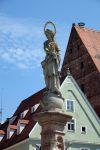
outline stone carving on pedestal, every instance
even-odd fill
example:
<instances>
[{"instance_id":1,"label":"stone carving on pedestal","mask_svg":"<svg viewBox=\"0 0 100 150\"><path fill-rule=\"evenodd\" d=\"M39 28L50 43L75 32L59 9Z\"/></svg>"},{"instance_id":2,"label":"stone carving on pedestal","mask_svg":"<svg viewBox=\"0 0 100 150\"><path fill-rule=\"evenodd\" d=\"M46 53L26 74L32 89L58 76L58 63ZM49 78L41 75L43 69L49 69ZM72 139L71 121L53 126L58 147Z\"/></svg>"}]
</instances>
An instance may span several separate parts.
<instances>
[{"instance_id":1,"label":"stone carving on pedestal","mask_svg":"<svg viewBox=\"0 0 100 150\"><path fill-rule=\"evenodd\" d=\"M55 43L55 38L56 30L55 25L51 22L47 22L44 27L44 32L46 36L47 40L44 43L44 50L46 54L45 58L41 63L43 70L45 80L46 88L47 92L44 95L44 97L42 101L41 100L41 104L44 110L58 109L62 109L63 104L63 100L60 90L60 74L59 70L60 64L60 56L59 51L60 51L56 42ZM53 25L54 29L54 31L51 30L47 28L46 30L46 28L49 24Z\"/></svg>"},{"instance_id":2,"label":"stone carving on pedestal","mask_svg":"<svg viewBox=\"0 0 100 150\"><path fill-rule=\"evenodd\" d=\"M59 150L63 150L64 148L64 144L62 136L58 136L57 139L57 146Z\"/></svg>"}]
</instances>

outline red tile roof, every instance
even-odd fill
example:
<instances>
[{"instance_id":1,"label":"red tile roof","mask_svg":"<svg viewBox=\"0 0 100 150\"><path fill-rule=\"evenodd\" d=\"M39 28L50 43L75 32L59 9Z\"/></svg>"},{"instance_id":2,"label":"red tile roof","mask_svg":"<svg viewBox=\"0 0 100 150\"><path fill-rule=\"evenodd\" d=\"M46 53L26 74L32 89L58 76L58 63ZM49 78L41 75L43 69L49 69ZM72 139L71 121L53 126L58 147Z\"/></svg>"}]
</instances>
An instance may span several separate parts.
<instances>
[{"instance_id":1,"label":"red tile roof","mask_svg":"<svg viewBox=\"0 0 100 150\"><path fill-rule=\"evenodd\" d=\"M22 124L29 124L29 120L19 120L19 123Z\"/></svg>"},{"instance_id":2,"label":"red tile roof","mask_svg":"<svg viewBox=\"0 0 100 150\"><path fill-rule=\"evenodd\" d=\"M0 130L0 134L5 135L3 134L7 134L2 130Z\"/></svg>"},{"instance_id":3,"label":"red tile roof","mask_svg":"<svg viewBox=\"0 0 100 150\"><path fill-rule=\"evenodd\" d=\"M29 109L36 104L39 103L43 96L43 94L45 91L45 89L43 89L33 95L22 101L21 103L14 114L14 116L17 116L24 111L24 110Z\"/></svg>"},{"instance_id":4,"label":"red tile roof","mask_svg":"<svg viewBox=\"0 0 100 150\"><path fill-rule=\"evenodd\" d=\"M1 125L0 128L1 129L3 128L5 132L6 133L7 133L7 130L8 126L13 127L17 125L18 121L22 122L20 123L24 123L26 124L25 128L22 132L21 134L17 135L17 131L15 131L15 132L11 138L9 139L7 139L6 135L5 135L3 139L0 143L0 150L2 150L3 149L11 146L28 138L30 136L28 136L31 131L36 123L36 122L33 118L33 114L31 112L31 107L34 106L35 106L35 104L39 103L43 96L43 94L45 90L44 88L43 90L41 90L33 95L22 101L18 108L17 109L13 116L17 116L18 117L14 120L15 121L12 123L16 125L9 125L9 120L8 120L3 124L5 125ZM28 109L30 110L28 112L24 119L20 120L20 114L25 110ZM41 108L40 106L39 106L36 111L36 112L33 113L40 112ZM4 144L5 143L7 144Z\"/></svg>"},{"instance_id":5,"label":"red tile roof","mask_svg":"<svg viewBox=\"0 0 100 150\"><path fill-rule=\"evenodd\" d=\"M86 47L88 51L88 53L89 53L91 57L99 72L100 72L100 31L95 31L97 30L90 29L83 27L81 27L77 25L76 27L75 25L75 28L82 41Z\"/></svg>"},{"instance_id":6,"label":"red tile roof","mask_svg":"<svg viewBox=\"0 0 100 150\"><path fill-rule=\"evenodd\" d=\"M17 126L15 125L8 125L8 128L13 129L17 129Z\"/></svg>"}]
</instances>

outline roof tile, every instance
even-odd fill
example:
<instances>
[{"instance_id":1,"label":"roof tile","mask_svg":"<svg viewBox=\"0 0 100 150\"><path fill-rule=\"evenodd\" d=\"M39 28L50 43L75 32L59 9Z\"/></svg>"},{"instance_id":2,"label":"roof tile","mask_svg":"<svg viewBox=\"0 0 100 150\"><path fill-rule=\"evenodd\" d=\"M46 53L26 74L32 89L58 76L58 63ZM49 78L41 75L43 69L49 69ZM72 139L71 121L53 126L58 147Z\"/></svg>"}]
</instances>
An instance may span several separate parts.
<instances>
[{"instance_id":1,"label":"roof tile","mask_svg":"<svg viewBox=\"0 0 100 150\"><path fill-rule=\"evenodd\" d=\"M1 130L0 129L0 134L4 135L5 133L6 135L5 131Z\"/></svg>"},{"instance_id":2,"label":"roof tile","mask_svg":"<svg viewBox=\"0 0 100 150\"><path fill-rule=\"evenodd\" d=\"M88 53L89 53L97 68L100 73L100 31L92 30L94 29L90 29L83 27L85 28L81 28L81 27L77 25L76 27L75 25L75 28L84 44L86 47L88 51Z\"/></svg>"}]
</instances>

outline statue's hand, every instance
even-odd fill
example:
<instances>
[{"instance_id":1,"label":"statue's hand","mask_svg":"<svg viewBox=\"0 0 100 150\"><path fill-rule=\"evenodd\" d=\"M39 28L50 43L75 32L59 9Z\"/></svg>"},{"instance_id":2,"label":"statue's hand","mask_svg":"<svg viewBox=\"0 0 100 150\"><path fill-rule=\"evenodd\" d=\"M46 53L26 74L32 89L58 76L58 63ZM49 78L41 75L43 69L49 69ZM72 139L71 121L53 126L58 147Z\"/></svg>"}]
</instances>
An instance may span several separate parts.
<instances>
[{"instance_id":1,"label":"statue's hand","mask_svg":"<svg viewBox=\"0 0 100 150\"><path fill-rule=\"evenodd\" d=\"M47 48L44 49L46 50L44 51L49 52L49 49Z\"/></svg>"},{"instance_id":2,"label":"statue's hand","mask_svg":"<svg viewBox=\"0 0 100 150\"><path fill-rule=\"evenodd\" d=\"M53 50L57 47L55 47L55 42L50 42L49 45L50 49L54 49Z\"/></svg>"}]
</instances>

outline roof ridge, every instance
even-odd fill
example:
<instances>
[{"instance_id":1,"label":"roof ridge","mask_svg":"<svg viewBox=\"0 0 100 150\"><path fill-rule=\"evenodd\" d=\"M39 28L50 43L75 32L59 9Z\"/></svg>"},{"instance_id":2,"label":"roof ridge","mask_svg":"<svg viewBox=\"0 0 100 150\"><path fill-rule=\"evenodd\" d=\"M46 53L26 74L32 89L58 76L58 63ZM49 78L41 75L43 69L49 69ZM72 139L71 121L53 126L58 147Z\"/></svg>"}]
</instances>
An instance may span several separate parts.
<instances>
[{"instance_id":1,"label":"roof ridge","mask_svg":"<svg viewBox=\"0 0 100 150\"><path fill-rule=\"evenodd\" d=\"M84 29L95 32L100 33L100 30L98 30L86 27L80 27L79 25L75 25L75 28L78 27L81 29Z\"/></svg>"}]
</instances>

